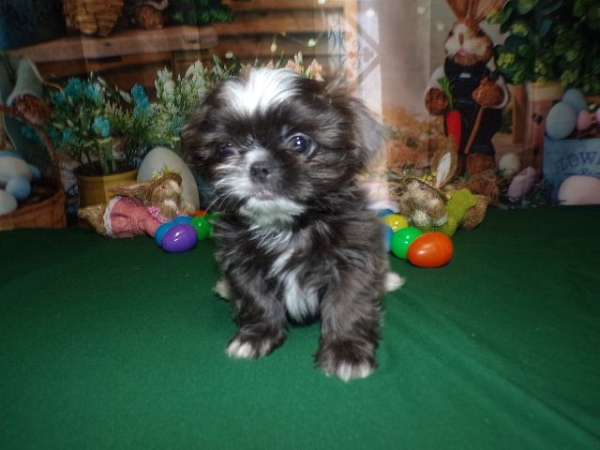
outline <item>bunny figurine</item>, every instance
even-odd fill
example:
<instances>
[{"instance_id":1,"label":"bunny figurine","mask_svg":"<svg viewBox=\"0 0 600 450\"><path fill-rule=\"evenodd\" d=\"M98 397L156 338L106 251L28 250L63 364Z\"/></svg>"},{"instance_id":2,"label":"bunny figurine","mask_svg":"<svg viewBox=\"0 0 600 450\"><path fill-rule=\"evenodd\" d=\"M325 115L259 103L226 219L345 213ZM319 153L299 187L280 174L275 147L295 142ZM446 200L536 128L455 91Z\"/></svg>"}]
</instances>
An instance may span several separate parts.
<instances>
[{"instance_id":1,"label":"bunny figurine","mask_svg":"<svg viewBox=\"0 0 600 450\"><path fill-rule=\"evenodd\" d=\"M495 149L491 138L500 130L502 123L502 110L509 102L509 95L504 80L496 73L492 40L478 25L492 13L502 8L506 0L446 0L459 21L454 24L445 44L446 55L445 64L434 71L427 89L425 101L426 107L430 114L445 116L449 136L454 126L456 132L454 136L461 160L460 171L466 170L471 176L473 171L495 169ZM454 114L455 123L451 125L450 114Z\"/></svg>"}]
</instances>

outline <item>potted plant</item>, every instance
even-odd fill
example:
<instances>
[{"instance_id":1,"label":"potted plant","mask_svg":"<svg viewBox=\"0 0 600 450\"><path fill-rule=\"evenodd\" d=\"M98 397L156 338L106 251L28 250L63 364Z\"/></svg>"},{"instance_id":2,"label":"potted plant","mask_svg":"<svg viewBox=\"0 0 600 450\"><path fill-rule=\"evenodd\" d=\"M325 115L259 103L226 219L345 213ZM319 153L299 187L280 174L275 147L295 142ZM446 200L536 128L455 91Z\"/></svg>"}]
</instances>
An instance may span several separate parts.
<instances>
[{"instance_id":1,"label":"potted plant","mask_svg":"<svg viewBox=\"0 0 600 450\"><path fill-rule=\"evenodd\" d=\"M600 45L597 36L600 26L600 4L594 0L508 0L502 10L492 17L491 21L500 25L501 32L508 34L504 44L497 46L497 63L499 71L514 85L525 85L527 96L527 146L541 148L543 141L543 121L554 102L561 98L564 89L568 87L580 87L588 94L600 92Z\"/></svg>"},{"instance_id":2,"label":"potted plant","mask_svg":"<svg viewBox=\"0 0 600 450\"><path fill-rule=\"evenodd\" d=\"M50 94L52 114L48 132L58 152L63 153L79 163L76 173L80 196L80 205L85 206L106 201L109 188L135 181L136 175L135 164L139 149L128 145L126 140L119 139L113 129L112 112L118 99L118 94L114 89L110 89L102 79L90 77L87 81L76 78L70 79L63 90Z\"/></svg>"}]
</instances>

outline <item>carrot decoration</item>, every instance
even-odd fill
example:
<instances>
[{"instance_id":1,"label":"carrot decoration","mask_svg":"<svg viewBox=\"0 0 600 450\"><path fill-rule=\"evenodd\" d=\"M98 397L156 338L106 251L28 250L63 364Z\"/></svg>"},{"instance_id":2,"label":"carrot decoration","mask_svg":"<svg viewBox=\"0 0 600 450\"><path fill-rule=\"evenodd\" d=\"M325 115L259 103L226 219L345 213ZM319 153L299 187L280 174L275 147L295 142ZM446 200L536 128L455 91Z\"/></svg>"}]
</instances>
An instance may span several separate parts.
<instances>
[{"instance_id":1,"label":"carrot decoration","mask_svg":"<svg viewBox=\"0 0 600 450\"><path fill-rule=\"evenodd\" d=\"M448 111L446 115L446 132L448 136L452 137L456 145L456 149L459 150L461 145L462 135L462 120L460 111L454 109L454 98L451 84L448 78L445 77L438 80L441 89L448 100Z\"/></svg>"},{"instance_id":2,"label":"carrot decoration","mask_svg":"<svg viewBox=\"0 0 600 450\"><path fill-rule=\"evenodd\" d=\"M456 149L460 149L461 142L462 136L462 126L461 113L457 110L452 110L447 114L446 119L446 127L448 136L452 137L456 145Z\"/></svg>"}]
</instances>

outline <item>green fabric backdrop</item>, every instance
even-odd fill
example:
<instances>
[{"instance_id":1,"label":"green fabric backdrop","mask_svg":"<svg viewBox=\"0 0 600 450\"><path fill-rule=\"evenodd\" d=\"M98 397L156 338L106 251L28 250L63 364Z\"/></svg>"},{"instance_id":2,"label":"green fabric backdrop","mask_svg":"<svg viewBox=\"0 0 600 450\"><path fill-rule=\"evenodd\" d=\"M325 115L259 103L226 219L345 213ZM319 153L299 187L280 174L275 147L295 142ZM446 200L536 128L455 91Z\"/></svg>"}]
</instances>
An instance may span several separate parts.
<instances>
[{"instance_id":1,"label":"green fabric backdrop","mask_svg":"<svg viewBox=\"0 0 600 450\"><path fill-rule=\"evenodd\" d=\"M456 258L448 267L436 270L416 269L394 258L392 267L409 279L404 289L385 298L384 336L378 355L381 368L369 379L346 384L326 377L313 367L312 356L317 347L318 325L293 329L286 344L267 359L255 362L227 360L223 350L235 330L228 305L210 293L219 273L212 258L213 243L204 243L188 254L165 254L148 238L112 241L82 230L2 232L0 240L0 449L478 449L600 449L600 207L513 211L492 211L480 229L455 235Z\"/></svg>"}]
</instances>

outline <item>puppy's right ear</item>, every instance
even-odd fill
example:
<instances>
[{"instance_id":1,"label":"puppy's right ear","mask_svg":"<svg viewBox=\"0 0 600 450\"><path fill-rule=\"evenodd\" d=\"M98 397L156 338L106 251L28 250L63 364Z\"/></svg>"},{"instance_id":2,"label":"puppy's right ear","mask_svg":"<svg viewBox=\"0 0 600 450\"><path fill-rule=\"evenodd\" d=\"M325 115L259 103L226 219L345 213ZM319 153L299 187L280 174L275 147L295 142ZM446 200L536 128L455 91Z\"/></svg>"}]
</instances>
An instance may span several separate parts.
<instances>
[{"instance_id":1,"label":"puppy's right ear","mask_svg":"<svg viewBox=\"0 0 600 450\"><path fill-rule=\"evenodd\" d=\"M364 163L367 164L378 157L384 146L385 129L383 125L366 106L362 101L355 99L351 99L350 102L354 118L355 126L356 140L359 146Z\"/></svg>"},{"instance_id":2,"label":"puppy's right ear","mask_svg":"<svg viewBox=\"0 0 600 450\"><path fill-rule=\"evenodd\" d=\"M185 161L197 168L201 168L211 156L211 150L206 141L205 133L209 125L208 120L209 119L210 105L205 101L192 115L182 131L182 146Z\"/></svg>"}]
</instances>

